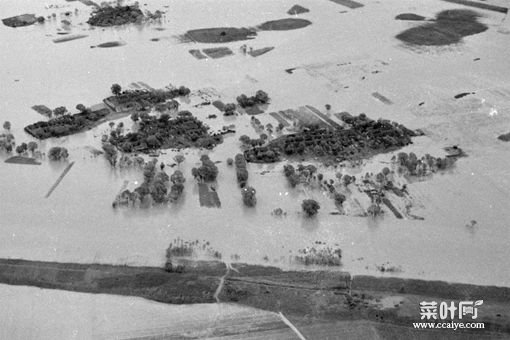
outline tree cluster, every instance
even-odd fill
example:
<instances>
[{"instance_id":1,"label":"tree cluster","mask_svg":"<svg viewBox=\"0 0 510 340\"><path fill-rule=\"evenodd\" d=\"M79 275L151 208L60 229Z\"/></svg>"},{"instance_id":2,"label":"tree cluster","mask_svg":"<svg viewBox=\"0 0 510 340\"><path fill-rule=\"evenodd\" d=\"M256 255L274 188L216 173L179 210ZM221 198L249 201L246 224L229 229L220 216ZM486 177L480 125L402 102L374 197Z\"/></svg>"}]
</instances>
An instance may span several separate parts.
<instances>
[{"instance_id":1,"label":"tree cluster","mask_svg":"<svg viewBox=\"0 0 510 340\"><path fill-rule=\"evenodd\" d=\"M193 177L201 181L208 182L215 181L219 172L217 167L211 159L206 155L202 155L201 158L202 165L197 168L192 168L192 173Z\"/></svg>"},{"instance_id":2,"label":"tree cluster","mask_svg":"<svg viewBox=\"0 0 510 340\"><path fill-rule=\"evenodd\" d=\"M230 116L235 114L236 106L234 103L227 103L224 107L224 116Z\"/></svg>"},{"instance_id":3,"label":"tree cluster","mask_svg":"<svg viewBox=\"0 0 510 340\"><path fill-rule=\"evenodd\" d=\"M114 136L110 140L110 142L124 152L143 151L148 151L161 148L177 148L196 147L210 149L224 141L221 134L210 135L208 132L209 128L187 111L181 111L177 117L171 120L169 114L163 114L158 118L144 114L140 115L139 129L135 132L131 132Z\"/></svg>"},{"instance_id":4,"label":"tree cluster","mask_svg":"<svg viewBox=\"0 0 510 340\"><path fill-rule=\"evenodd\" d=\"M328 247L307 247L298 251L299 255L295 257L296 262L306 265L311 265L334 266L341 266L341 261L342 253L340 248L335 249ZM320 242L316 242L319 246Z\"/></svg>"},{"instance_id":5,"label":"tree cluster","mask_svg":"<svg viewBox=\"0 0 510 340\"><path fill-rule=\"evenodd\" d=\"M69 155L68 150L64 147L60 147L56 146L49 149L48 156L49 159L53 161L67 160L65 159L67 159Z\"/></svg>"},{"instance_id":6,"label":"tree cluster","mask_svg":"<svg viewBox=\"0 0 510 340\"><path fill-rule=\"evenodd\" d=\"M288 156L301 156L318 157L329 156L344 159L364 157L377 153L384 152L402 147L412 143L411 138L417 134L413 131L408 129L401 125L385 120L374 121L362 114L358 117L344 116L343 120L351 127L347 129L323 129L313 126L298 133L286 135L273 140L265 147L276 153L282 153ZM260 147L254 147L244 153L249 162L266 162L270 159L258 156ZM273 162L279 160L273 158Z\"/></svg>"},{"instance_id":7,"label":"tree cluster","mask_svg":"<svg viewBox=\"0 0 510 340\"><path fill-rule=\"evenodd\" d=\"M138 156L133 156L124 154L119 157L117 162L116 163L117 166L122 169L123 168L129 168L134 167L140 169L144 167L145 163L144 159L142 157ZM110 164L112 164L111 161Z\"/></svg>"},{"instance_id":8,"label":"tree cluster","mask_svg":"<svg viewBox=\"0 0 510 340\"><path fill-rule=\"evenodd\" d=\"M40 121L25 127L26 132L38 139L45 139L53 137L60 137L70 135L81 131L92 126L101 119L107 116L110 113L108 109L101 110L92 112L88 110L72 115L62 115L47 121Z\"/></svg>"},{"instance_id":9,"label":"tree cluster","mask_svg":"<svg viewBox=\"0 0 510 340\"><path fill-rule=\"evenodd\" d=\"M172 182L171 188L170 189L169 198L171 202L174 202L178 200L182 194L184 189L184 185L185 179L182 172L180 170L176 170L170 177L170 181Z\"/></svg>"},{"instance_id":10,"label":"tree cluster","mask_svg":"<svg viewBox=\"0 0 510 340\"><path fill-rule=\"evenodd\" d=\"M246 160L242 154L237 154L235 157L235 163L237 179L238 183L241 188L244 188L247 182L248 178L248 173Z\"/></svg>"},{"instance_id":11,"label":"tree cluster","mask_svg":"<svg viewBox=\"0 0 510 340\"><path fill-rule=\"evenodd\" d=\"M320 206L318 202L312 199L304 199L302 203L302 209L305 214L309 217L311 217L315 216L318 212L320 208Z\"/></svg>"},{"instance_id":12,"label":"tree cluster","mask_svg":"<svg viewBox=\"0 0 510 340\"><path fill-rule=\"evenodd\" d=\"M16 144L14 140L14 135L10 134L12 133L8 133L6 134L0 134L0 150L2 150L8 153L10 153L12 152L14 147Z\"/></svg>"},{"instance_id":13,"label":"tree cluster","mask_svg":"<svg viewBox=\"0 0 510 340\"><path fill-rule=\"evenodd\" d=\"M179 102L176 102L178 101L172 99L168 101L156 104L155 106L155 110L159 112L173 111L177 111L179 107Z\"/></svg>"},{"instance_id":14,"label":"tree cluster","mask_svg":"<svg viewBox=\"0 0 510 340\"><path fill-rule=\"evenodd\" d=\"M269 97L267 93L261 90L258 90L255 95L255 96L248 97L244 94L242 94L236 98L237 101L239 105L243 108L250 107L254 106L258 104L265 104L269 102Z\"/></svg>"},{"instance_id":15,"label":"tree cluster","mask_svg":"<svg viewBox=\"0 0 510 340\"><path fill-rule=\"evenodd\" d=\"M434 157L429 154L427 154L419 159L413 152L407 153L401 152L394 156L393 161L397 163L399 172L404 172L412 176L420 177L437 171L444 170L451 168L454 164L456 160L454 157L447 157L443 158L439 157Z\"/></svg>"},{"instance_id":16,"label":"tree cluster","mask_svg":"<svg viewBox=\"0 0 510 340\"><path fill-rule=\"evenodd\" d=\"M141 185L134 189L133 191L125 190L119 194L113 203L113 207L134 205L146 202L152 202L156 204L162 204L168 202L176 202L182 194L185 180L181 171L177 170L169 177L165 171L158 169L157 164L157 159L153 159L146 163L143 168L143 177L144 179Z\"/></svg>"},{"instance_id":17,"label":"tree cluster","mask_svg":"<svg viewBox=\"0 0 510 340\"><path fill-rule=\"evenodd\" d=\"M257 201L255 194L256 194L256 190L253 188L249 186L245 187L241 190L244 205L248 207L253 207L256 205Z\"/></svg>"},{"instance_id":18,"label":"tree cluster","mask_svg":"<svg viewBox=\"0 0 510 340\"><path fill-rule=\"evenodd\" d=\"M111 144L107 142L102 144L102 148L104 152L105 157L108 161L112 167L115 167L117 163L118 155L118 150Z\"/></svg>"},{"instance_id":19,"label":"tree cluster","mask_svg":"<svg viewBox=\"0 0 510 340\"><path fill-rule=\"evenodd\" d=\"M257 139L252 139L248 136L246 135L242 135L239 139L243 145L244 146L249 147L262 146L265 142L265 140L261 138Z\"/></svg>"},{"instance_id":20,"label":"tree cluster","mask_svg":"<svg viewBox=\"0 0 510 340\"><path fill-rule=\"evenodd\" d=\"M137 5L129 6L115 6L115 7L107 5L108 6L97 7L92 13L87 23L94 26L107 27L111 26L122 25L130 23L141 23L145 17L143 13Z\"/></svg>"},{"instance_id":21,"label":"tree cluster","mask_svg":"<svg viewBox=\"0 0 510 340\"><path fill-rule=\"evenodd\" d=\"M288 181L289 185L294 188L296 186L301 183L310 183L310 181L318 178L313 175L317 172L317 168L313 165L308 165L298 164L297 169L290 164L286 164L288 165L284 165L283 172Z\"/></svg>"}]
</instances>

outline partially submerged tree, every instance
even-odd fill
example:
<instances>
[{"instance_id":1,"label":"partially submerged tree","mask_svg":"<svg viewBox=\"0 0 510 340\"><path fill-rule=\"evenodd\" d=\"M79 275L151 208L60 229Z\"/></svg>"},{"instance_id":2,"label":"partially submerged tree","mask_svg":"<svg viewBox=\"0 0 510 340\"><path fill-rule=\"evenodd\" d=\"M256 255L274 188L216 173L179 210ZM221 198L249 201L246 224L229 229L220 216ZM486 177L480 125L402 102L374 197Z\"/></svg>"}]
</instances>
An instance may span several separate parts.
<instances>
[{"instance_id":1,"label":"partially submerged tree","mask_svg":"<svg viewBox=\"0 0 510 340\"><path fill-rule=\"evenodd\" d=\"M207 182L211 182L215 180L218 174L218 169L216 165L211 161L207 155L202 155L204 156L201 156L202 165L198 168L193 168L192 171L192 175L196 178L203 181Z\"/></svg>"},{"instance_id":2,"label":"partially submerged tree","mask_svg":"<svg viewBox=\"0 0 510 340\"><path fill-rule=\"evenodd\" d=\"M181 163L184 162L185 158L183 155L179 154L173 157L174 161L178 164L179 167Z\"/></svg>"},{"instance_id":3,"label":"partially submerged tree","mask_svg":"<svg viewBox=\"0 0 510 340\"><path fill-rule=\"evenodd\" d=\"M233 115L235 114L236 106L234 103L226 103L224 107L224 115L227 116Z\"/></svg>"},{"instance_id":4,"label":"partially submerged tree","mask_svg":"<svg viewBox=\"0 0 510 340\"><path fill-rule=\"evenodd\" d=\"M63 106L62 106L55 108L53 111L53 115L56 117L65 115L67 112L67 108Z\"/></svg>"},{"instance_id":5,"label":"partially submerged tree","mask_svg":"<svg viewBox=\"0 0 510 340\"><path fill-rule=\"evenodd\" d=\"M17 154L22 155L26 150L20 145L16 146L16 150L15 148Z\"/></svg>"},{"instance_id":6,"label":"partially submerged tree","mask_svg":"<svg viewBox=\"0 0 510 340\"><path fill-rule=\"evenodd\" d=\"M52 147L51 149L50 147L48 154L48 158L53 161L55 161L66 160L67 159L69 155L68 150L64 147Z\"/></svg>"},{"instance_id":7,"label":"partially submerged tree","mask_svg":"<svg viewBox=\"0 0 510 340\"><path fill-rule=\"evenodd\" d=\"M32 141L31 140L28 144L28 149L33 155L35 151L38 147L38 144L36 142Z\"/></svg>"},{"instance_id":8,"label":"partially submerged tree","mask_svg":"<svg viewBox=\"0 0 510 340\"><path fill-rule=\"evenodd\" d=\"M153 180L156 174L156 169L157 159L152 159L152 160L146 163L144 167L144 170L143 174L144 178L144 182L149 183Z\"/></svg>"},{"instance_id":9,"label":"partially submerged tree","mask_svg":"<svg viewBox=\"0 0 510 340\"><path fill-rule=\"evenodd\" d=\"M237 180L241 188L243 188L246 184L248 179L249 173L248 173L246 161L243 154L237 154L235 157L235 161Z\"/></svg>"},{"instance_id":10,"label":"partially submerged tree","mask_svg":"<svg viewBox=\"0 0 510 340\"><path fill-rule=\"evenodd\" d=\"M76 107L77 110L83 113L87 111L87 108L82 104L77 104Z\"/></svg>"},{"instance_id":11,"label":"partially submerged tree","mask_svg":"<svg viewBox=\"0 0 510 340\"><path fill-rule=\"evenodd\" d=\"M249 186L246 186L248 187L244 187L241 191L242 193L243 201L244 205L249 207L253 207L255 206L257 202L255 194L256 194L256 190L253 188Z\"/></svg>"},{"instance_id":12,"label":"partially submerged tree","mask_svg":"<svg viewBox=\"0 0 510 340\"><path fill-rule=\"evenodd\" d=\"M182 172L180 170L176 170L170 177L170 181L172 182L171 191L170 189L169 197L170 201L174 202L178 200L180 196L181 196L184 189L184 185L185 179Z\"/></svg>"},{"instance_id":13,"label":"partially submerged tree","mask_svg":"<svg viewBox=\"0 0 510 340\"><path fill-rule=\"evenodd\" d=\"M105 157L111 165L113 167L115 167L117 163L118 153L116 147L109 143L103 143L102 148L104 152Z\"/></svg>"},{"instance_id":14,"label":"partially submerged tree","mask_svg":"<svg viewBox=\"0 0 510 340\"><path fill-rule=\"evenodd\" d=\"M11 129L11 123L9 121L5 121L3 125L3 128L8 131Z\"/></svg>"},{"instance_id":15,"label":"partially submerged tree","mask_svg":"<svg viewBox=\"0 0 510 340\"><path fill-rule=\"evenodd\" d=\"M119 96L121 94L122 90L121 86L118 84L116 83L111 86L111 90L112 94L113 94L117 96Z\"/></svg>"},{"instance_id":16,"label":"partially submerged tree","mask_svg":"<svg viewBox=\"0 0 510 340\"><path fill-rule=\"evenodd\" d=\"M315 216L320 208L320 206L318 202L312 199L304 199L302 203L302 208L305 214L309 217L311 217Z\"/></svg>"},{"instance_id":17,"label":"partially submerged tree","mask_svg":"<svg viewBox=\"0 0 510 340\"><path fill-rule=\"evenodd\" d=\"M341 206L345 201L346 200L346 196L340 193L336 192L335 191L334 198L335 203Z\"/></svg>"}]
</instances>

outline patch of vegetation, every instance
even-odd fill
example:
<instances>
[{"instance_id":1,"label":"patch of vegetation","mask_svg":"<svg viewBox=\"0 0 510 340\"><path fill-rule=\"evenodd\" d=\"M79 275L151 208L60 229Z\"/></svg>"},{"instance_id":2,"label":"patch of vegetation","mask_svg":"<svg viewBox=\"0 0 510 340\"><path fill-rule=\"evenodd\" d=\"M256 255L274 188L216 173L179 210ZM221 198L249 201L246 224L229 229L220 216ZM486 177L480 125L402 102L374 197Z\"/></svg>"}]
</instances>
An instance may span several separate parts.
<instances>
[{"instance_id":1,"label":"patch of vegetation","mask_svg":"<svg viewBox=\"0 0 510 340\"><path fill-rule=\"evenodd\" d=\"M244 94L242 94L236 98L237 101L239 105L243 108L251 107L256 105L263 104L267 104L269 101L269 97L267 93L261 90L258 90L255 95L255 96L248 97Z\"/></svg>"},{"instance_id":2,"label":"patch of vegetation","mask_svg":"<svg viewBox=\"0 0 510 340\"><path fill-rule=\"evenodd\" d=\"M222 254L211 246L209 242L202 242L198 240L192 241L185 241L179 238L173 241L169 246L166 251L166 256L167 262L173 260L177 258L195 258L203 256L215 259L222 259Z\"/></svg>"},{"instance_id":3,"label":"patch of vegetation","mask_svg":"<svg viewBox=\"0 0 510 340\"><path fill-rule=\"evenodd\" d=\"M212 135L208 133L209 128L205 125L188 111L181 111L176 118L171 119L169 114L161 114L160 118L146 114L140 115L139 129L135 132L131 132L119 135L115 134L111 136L110 142L124 152L131 152L135 151L146 152L150 152L157 149L198 147L201 148L211 149L218 144L222 143L223 139L221 134Z\"/></svg>"},{"instance_id":4,"label":"patch of vegetation","mask_svg":"<svg viewBox=\"0 0 510 340\"><path fill-rule=\"evenodd\" d=\"M206 182L211 182L215 181L217 177L219 172L217 167L211 159L206 155L202 155L201 158L202 165L197 168L192 168L192 173L193 177L201 181Z\"/></svg>"},{"instance_id":5,"label":"patch of vegetation","mask_svg":"<svg viewBox=\"0 0 510 340\"><path fill-rule=\"evenodd\" d=\"M22 14L24 15L20 15L3 19L2 20L3 24L5 25L13 28L27 26L31 25L37 22L41 22L41 23L45 21L44 17L37 17L33 14Z\"/></svg>"},{"instance_id":6,"label":"patch of vegetation","mask_svg":"<svg viewBox=\"0 0 510 340\"><path fill-rule=\"evenodd\" d=\"M108 6L97 7L92 13L90 17L87 22L91 25L95 26L106 27L113 26L122 25L130 23L141 23L145 17L143 13L139 8L138 5L129 6L115 6L115 7L107 5Z\"/></svg>"},{"instance_id":7,"label":"patch of vegetation","mask_svg":"<svg viewBox=\"0 0 510 340\"><path fill-rule=\"evenodd\" d=\"M5 133L7 134L0 134L0 150L6 152L6 153L10 153L14 150L13 149L16 144L14 139L14 135L10 133Z\"/></svg>"},{"instance_id":8,"label":"patch of vegetation","mask_svg":"<svg viewBox=\"0 0 510 340\"><path fill-rule=\"evenodd\" d=\"M321 157L327 159L333 157L339 161L350 159L366 158L375 154L391 151L412 143L411 137L418 135L413 131L400 124L380 119L376 121L369 118L364 113L356 117L348 115L341 116L343 120L350 128L324 129L312 126L294 134L285 135L271 141L265 146L252 148L245 151L245 158L250 162L266 163L279 161L283 155L290 157L297 156L301 158L312 157Z\"/></svg>"},{"instance_id":9,"label":"patch of vegetation","mask_svg":"<svg viewBox=\"0 0 510 340\"><path fill-rule=\"evenodd\" d=\"M320 208L320 204L316 201L312 199L304 199L302 203L302 209L304 213L305 213L307 217L311 217L315 216L318 212Z\"/></svg>"},{"instance_id":10,"label":"patch of vegetation","mask_svg":"<svg viewBox=\"0 0 510 340\"><path fill-rule=\"evenodd\" d=\"M485 31L489 28L477 20L481 16L475 12L468 10L447 10L441 12L436 15L436 20L432 23L428 23L415 27L409 29L397 35L396 38L408 44L428 46L438 46L454 44L460 42L463 37L480 33Z\"/></svg>"},{"instance_id":11,"label":"patch of vegetation","mask_svg":"<svg viewBox=\"0 0 510 340\"><path fill-rule=\"evenodd\" d=\"M244 187L241 191L244 205L248 207L253 207L255 206L257 202L256 195L256 191L253 187L247 186L248 187Z\"/></svg>"},{"instance_id":12,"label":"patch of vegetation","mask_svg":"<svg viewBox=\"0 0 510 340\"><path fill-rule=\"evenodd\" d=\"M301 264L306 265L335 266L341 266L342 252L340 248L334 249L327 246L323 246L321 242L317 242L317 246L311 247L307 247L298 251L300 254L294 257L295 261Z\"/></svg>"},{"instance_id":13,"label":"patch of vegetation","mask_svg":"<svg viewBox=\"0 0 510 340\"><path fill-rule=\"evenodd\" d=\"M239 139L243 146L247 147L251 147L262 146L265 142L266 141L261 138L255 139L253 139L246 135L242 135Z\"/></svg>"},{"instance_id":14,"label":"patch of vegetation","mask_svg":"<svg viewBox=\"0 0 510 340\"><path fill-rule=\"evenodd\" d=\"M411 176L421 177L439 171L448 169L452 167L456 161L456 157L447 157L443 158L439 157L434 157L429 154L427 154L419 159L413 152L409 153L400 152L391 159L398 165L398 172ZM378 182L382 182L385 180L386 176L383 168L383 172L378 174L376 178Z\"/></svg>"},{"instance_id":15,"label":"patch of vegetation","mask_svg":"<svg viewBox=\"0 0 510 340\"><path fill-rule=\"evenodd\" d=\"M54 118L47 121L41 121L28 125L24 129L27 133L38 139L45 139L55 137L60 137L78 133L91 128L101 123L110 112L107 108L96 111L86 111L75 114L66 114L67 112L63 106L54 110L53 112ZM61 112L63 108L65 111Z\"/></svg>"},{"instance_id":16,"label":"patch of vegetation","mask_svg":"<svg viewBox=\"0 0 510 340\"><path fill-rule=\"evenodd\" d=\"M114 208L121 206L149 206L153 203L160 204L177 201L183 192L185 179L181 171L177 169L170 178L162 168L158 171L157 166L157 159L153 159L144 165L143 173L144 179L141 185L132 191L128 190L124 190L118 195L113 203ZM170 181L172 184L170 187Z\"/></svg>"},{"instance_id":17,"label":"patch of vegetation","mask_svg":"<svg viewBox=\"0 0 510 340\"><path fill-rule=\"evenodd\" d=\"M132 120L137 121L140 117L140 112L145 112L155 107L160 111L178 109L178 103L172 99L181 96L187 96L190 92L189 88L183 86L170 90L130 90L122 91L121 85L113 84L111 88L113 96L104 99L105 104L111 108L114 112L128 112L132 111ZM66 108L62 106L54 109L52 113L53 118L48 121L40 121L25 127L25 131L36 138L41 139L45 139L53 137L60 137L78 133L96 126L102 123L111 112L107 107L96 111L92 111L79 103L76 107L79 113L71 115ZM117 140L120 136L113 136L114 140L112 144L117 145ZM150 120L147 113L142 120L146 122Z\"/></svg>"},{"instance_id":18,"label":"patch of vegetation","mask_svg":"<svg viewBox=\"0 0 510 340\"><path fill-rule=\"evenodd\" d=\"M55 161L66 160L69 156L68 150L64 147L51 147L48 153L48 158L53 161Z\"/></svg>"},{"instance_id":19,"label":"patch of vegetation","mask_svg":"<svg viewBox=\"0 0 510 340\"><path fill-rule=\"evenodd\" d=\"M237 154L235 157L235 163L237 180L241 188L245 188L248 178L248 173L246 161L243 154Z\"/></svg>"},{"instance_id":20,"label":"patch of vegetation","mask_svg":"<svg viewBox=\"0 0 510 340\"><path fill-rule=\"evenodd\" d=\"M225 103L223 110L224 108L224 116L230 116L235 114L236 106L234 103L227 103L226 105Z\"/></svg>"},{"instance_id":21,"label":"patch of vegetation","mask_svg":"<svg viewBox=\"0 0 510 340\"><path fill-rule=\"evenodd\" d=\"M183 173L179 170L177 170L170 176L170 180L172 183L170 190L169 197L170 202L176 202L181 197L184 190L184 186L185 180Z\"/></svg>"},{"instance_id":22,"label":"patch of vegetation","mask_svg":"<svg viewBox=\"0 0 510 340\"><path fill-rule=\"evenodd\" d=\"M181 96L186 96L190 94L190 89L184 86L182 86L169 90L123 90L119 84L113 84L111 90L113 95L105 99L104 102L116 111L126 111L131 110L142 111L146 111L159 104L163 104L167 101L170 101L172 108L176 104L172 99Z\"/></svg>"},{"instance_id":23,"label":"patch of vegetation","mask_svg":"<svg viewBox=\"0 0 510 340\"><path fill-rule=\"evenodd\" d=\"M294 188L301 183L309 183L316 176L314 176L318 169L312 164L308 165L299 164L296 170L292 164L286 164L283 169L284 174L287 179L290 186Z\"/></svg>"}]
</instances>

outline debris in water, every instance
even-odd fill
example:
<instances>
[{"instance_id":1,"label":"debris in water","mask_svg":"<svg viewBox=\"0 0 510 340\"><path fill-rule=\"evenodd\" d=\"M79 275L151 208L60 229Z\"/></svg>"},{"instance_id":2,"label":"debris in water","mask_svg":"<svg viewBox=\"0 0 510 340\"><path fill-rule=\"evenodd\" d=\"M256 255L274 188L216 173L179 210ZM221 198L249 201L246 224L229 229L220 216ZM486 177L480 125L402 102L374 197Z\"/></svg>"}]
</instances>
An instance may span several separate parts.
<instances>
[{"instance_id":1,"label":"debris in water","mask_svg":"<svg viewBox=\"0 0 510 340\"><path fill-rule=\"evenodd\" d=\"M459 99L464 97L468 95L475 94L475 92L462 92L464 93L460 93L454 96L455 99Z\"/></svg>"}]
</instances>

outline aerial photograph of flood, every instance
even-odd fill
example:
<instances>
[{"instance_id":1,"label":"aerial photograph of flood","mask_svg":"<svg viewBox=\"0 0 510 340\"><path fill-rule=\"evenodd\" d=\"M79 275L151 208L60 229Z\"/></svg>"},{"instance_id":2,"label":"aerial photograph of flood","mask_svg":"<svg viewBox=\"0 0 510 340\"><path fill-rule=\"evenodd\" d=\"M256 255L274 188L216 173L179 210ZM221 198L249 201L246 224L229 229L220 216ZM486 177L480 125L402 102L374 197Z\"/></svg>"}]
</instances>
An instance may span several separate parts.
<instances>
[{"instance_id":1,"label":"aerial photograph of flood","mask_svg":"<svg viewBox=\"0 0 510 340\"><path fill-rule=\"evenodd\" d=\"M0 339L444 339L510 339L510 24L508 0L109 0L1 0L0 11Z\"/></svg>"}]
</instances>

